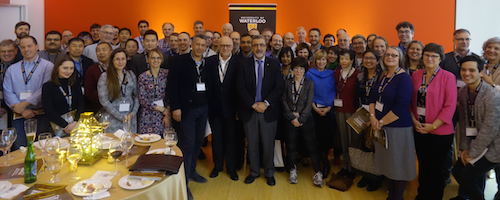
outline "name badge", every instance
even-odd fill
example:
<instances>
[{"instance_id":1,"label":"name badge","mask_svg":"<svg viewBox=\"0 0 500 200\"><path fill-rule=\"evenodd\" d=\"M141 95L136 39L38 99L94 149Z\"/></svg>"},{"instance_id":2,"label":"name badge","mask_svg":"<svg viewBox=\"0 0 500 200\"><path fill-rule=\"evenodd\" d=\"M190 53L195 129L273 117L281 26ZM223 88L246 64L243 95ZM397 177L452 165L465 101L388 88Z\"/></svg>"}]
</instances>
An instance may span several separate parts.
<instances>
[{"instance_id":1,"label":"name badge","mask_svg":"<svg viewBox=\"0 0 500 200\"><path fill-rule=\"evenodd\" d=\"M129 112L130 110L130 103L123 103L119 104L119 112Z\"/></svg>"},{"instance_id":2,"label":"name badge","mask_svg":"<svg viewBox=\"0 0 500 200\"><path fill-rule=\"evenodd\" d=\"M204 82L202 83L196 83L197 92L198 91L206 91L205 83Z\"/></svg>"},{"instance_id":3,"label":"name badge","mask_svg":"<svg viewBox=\"0 0 500 200\"><path fill-rule=\"evenodd\" d=\"M334 106L337 107L343 107L343 100L341 99L334 99Z\"/></svg>"},{"instance_id":4,"label":"name badge","mask_svg":"<svg viewBox=\"0 0 500 200\"><path fill-rule=\"evenodd\" d=\"M159 100L152 102L158 106L163 107L164 107L164 105L163 100Z\"/></svg>"},{"instance_id":5,"label":"name badge","mask_svg":"<svg viewBox=\"0 0 500 200\"><path fill-rule=\"evenodd\" d=\"M293 115L298 118L300 117L300 114L297 112L293 112Z\"/></svg>"},{"instance_id":6,"label":"name badge","mask_svg":"<svg viewBox=\"0 0 500 200\"><path fill-rule=\"evenodd\" d=\"M426 116L426 109L422 107L417 107L417 114L420 116Z\"/></svg>"},{"instance_id":7,"label":"name badge","mask_svg":"<svg viewBox=\"0 0 500 200\"><path fill-rule=\"evenodd\" d=\"M383 110L384 104L378 101L377 101L375 106L376 110L380 111L378 112L383 112Z\"/></svg>"},{"instance_id":8,"label":"name badge","mask_svg":"<svg viewBox=\"0 0 500 200\"><path fill-rule=\"evenodd\" d=\"M363 108L368 111L369 111L369 105L362 105L362 109Z\"/></svg>"},{"instance_id":9,"label":"name badge","mask_svg":"<svg viewBox=\"0 0 500 200\"><path fill-rule=\"evenodd\" d=\"M30 92L21 92L20 95L20 100L25 100L31 97L32 93Z\"/></svg>"},{"instance_id":10,"label":"name badge","mask_svg":"<svg viewBox=\"0 0 500 200\"><path fill-rule=\"evenodd\" d=\"M478 132L477 128L467 127L466 130L466 136L477 136Z\"/></svg>"}]
</instances>

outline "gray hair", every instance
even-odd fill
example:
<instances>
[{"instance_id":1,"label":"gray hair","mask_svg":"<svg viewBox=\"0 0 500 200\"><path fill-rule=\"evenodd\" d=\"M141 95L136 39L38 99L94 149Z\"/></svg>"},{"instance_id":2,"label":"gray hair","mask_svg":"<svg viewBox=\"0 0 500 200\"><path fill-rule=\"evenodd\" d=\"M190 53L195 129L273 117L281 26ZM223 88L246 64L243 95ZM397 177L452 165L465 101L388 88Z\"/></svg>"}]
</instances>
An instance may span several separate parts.
<instances>
[{"instance_id":1,"label":"gray hair","mask_svg":"<svg viewBox=\"0 0 500 200\"><path fill-rule=\"evenodd\" d=\"M109 28L114 29L114 26L110 25L111 24L107 24L102 26L101 25L100 32L104 32L102 31L106 28Z\"/></svg>"},{"instance_id":2,"label":"gray hair","mask_svg":"<svg viewBox=\"0 0 500 200\"><path fill-rule=\"evenodd\" d=\"M399 47L395 46L391 46L386 49L393 49L397 51L399 55L399 61L398 59L399 63L398 64L400 68L405 69L404 67L405 59L402 51ZM383 63L386 67L387 65L385 63L385 56L384 57ZM384 54L386 55L388 54Z\"/></svg>"},{"instance_id":3,"label":"gray hair","mask_svg":"<svg viewBox=\"0 0 500 200\"><path fill-rule=\"evenodd\" d=\"M223 24L222 28L224 28L224 26L228 25L232 28L230 29L234 29L232 24L230 23L225 23L227 24Z\"/></svg>"},{"instance_id":4,"label":"gray hair","mask_svg":"<svg viewBox=\"0 0 500 200\"><path fill-rule=\"evenodd\" d=\"M483 51L483 59L485 56L485 51L488 45L494 43L499 43L500 45L500 38L498 37L492 37L494 38L489 38L488 40L484 42L482 47Z\"/></svg>"},{"instance_id":5,"label":"gray hair","mask_svg":"<svg viewBox=\"0 0 500 200\"><path fill-rule=\"evenodd\" d=\"M16 42L12 41L14 40L9 39L5 39L0 42L0 46L8 46L12 45L12 46L17 48L17 46Z\"/></svg>"}]
</instances>

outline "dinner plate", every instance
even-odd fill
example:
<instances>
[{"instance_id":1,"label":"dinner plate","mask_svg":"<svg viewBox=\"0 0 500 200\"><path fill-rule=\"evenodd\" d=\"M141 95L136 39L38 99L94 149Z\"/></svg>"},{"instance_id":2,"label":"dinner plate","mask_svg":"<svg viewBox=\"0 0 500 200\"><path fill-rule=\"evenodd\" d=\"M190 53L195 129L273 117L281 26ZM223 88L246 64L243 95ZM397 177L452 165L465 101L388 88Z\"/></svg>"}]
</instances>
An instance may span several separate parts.
<instances>
[{"instance_id":1,"label":"dinner plate","mask_svg":"<svg viewBox=\"0 0 500 200\"><path fill-rule=\"evenodd\" d=\"M79 182L74 185L71 189L71 191L74 195L79 196L86 196L100 194L106 192L112 185L111 181L107 180L97 179L88 179Z\"/></svg>"},{"instance_id":2,"label":"dinner plate","mask_svg":"<svg viewBox=\"0 0 500 200\"><path fill-rule=\"evenodd\" d=\"M125 175L127 176L123 176L118 182L118 184L121 188L130 190L134 190L141 189L151 186L155 181L150 179L142 178L143 179L137 178L130 178L129 175Z\"/></svg>"},{"instance_id":3,"label":"dinner plate","mask_svg":"<svg viewBox=\"0 0 500 200\"><path fill-rule=\"evenodd\" d=\"M159 141L161 138L161 136L156 134L143 134L139 135L135 137L135 141L142 143L151 143Z\"/></svg>"},{"instance_id":4,"label":"dinner plate","mask_svg":"<svg viewBox=\"0 0 500 200\"><path fill-rule=\"evenodd\" d=\"M54 137L54 139L57 138L59 141L60 145L60 149L65 149L69 147L70 145L69 141L65 139L59 137ZM34 147L39 148L37 149L42 149L42 145L41 147L40 141L38 141L33 143ZM42 142L45 142L45 140L42 140Z\"/></svg>"},{"instance_id":5,"label":"dinner plate","mask_svg":"<svg viewBox=\"0 0 500 200\"><path fill-rule=\"evenodd\" d=\"M109 144L110 146L111 142L117 141L119 140L103 140L102 144L100 149L104 149L105 150L109 149Z\"/></svg>"},{"instance_id":6,"label":"dinner plate","mask_svg":"<svg viewBox=\"0 0 500 200\"><path fill-rule=\"evenodd\" d=\"M8 190L12 187L12 183L11 183L8 181L0 181L0 194L7 191Z\"/></svg>"},{"instance_id":7,"label":"dinner plate","mask_svg":"<svg viewBox=\"0 0 500 200\"><path fill-rule=\"evenodd\" d=\"M165 152L168 150L165 148L160 148L158 149L154 149L147 152L146 155L153 154L166 154ZM170 149L167 155L176 155L175 151L174 150L170 151Z\"/></svg>"}]
</instances>

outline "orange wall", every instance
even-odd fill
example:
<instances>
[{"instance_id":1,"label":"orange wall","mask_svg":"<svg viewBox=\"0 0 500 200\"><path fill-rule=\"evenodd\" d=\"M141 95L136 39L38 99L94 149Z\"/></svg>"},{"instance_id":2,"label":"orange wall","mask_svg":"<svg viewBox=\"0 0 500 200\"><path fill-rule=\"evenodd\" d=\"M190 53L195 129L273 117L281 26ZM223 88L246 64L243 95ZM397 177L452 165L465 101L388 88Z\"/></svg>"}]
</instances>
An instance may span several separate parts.
<instances>
[{"instance_id":1,"label":"orange wall","mask_svg":"<svg viewBox=\"0 0 500 200\"><path fill-rule=\"evenodd\" d=\"M263 0L259 1L245 0L218 0L214 1L198 0L124 0L117 1L109 0L87 0L83 1L63 0L45 0L45 32L52 30L62 31L66 29L72 30L75 35L82 31L89 31L89 26L95 22L101 24L110 24L131 29L133 37L138 36L137 21L144 19L150 22L150 28L156 30L162 39L161 25L166 21L174 23L176 32L187 31L193 33L193 21L202 20L205 24L205 29L221 31L221 25L229 21L228 3L277 3L277 17L276 32L282 34L289 31L295 33L296 27L303 26L307 29L315 27L320 28L323 35L330 33L334 34L337 29L342 28L346 29L349 35L360 34L366 36L371 33L376 33L387 38L390 45L395 45L399 42L395 28L400 21L410 21L415 27L415 39L427 43L433 42L443 45L445 52L453 50L452 36L455 22L455 0L427 0L413 1L391 0L359 0L355 1L335 0Z\"/></svg>"}]
</instances>

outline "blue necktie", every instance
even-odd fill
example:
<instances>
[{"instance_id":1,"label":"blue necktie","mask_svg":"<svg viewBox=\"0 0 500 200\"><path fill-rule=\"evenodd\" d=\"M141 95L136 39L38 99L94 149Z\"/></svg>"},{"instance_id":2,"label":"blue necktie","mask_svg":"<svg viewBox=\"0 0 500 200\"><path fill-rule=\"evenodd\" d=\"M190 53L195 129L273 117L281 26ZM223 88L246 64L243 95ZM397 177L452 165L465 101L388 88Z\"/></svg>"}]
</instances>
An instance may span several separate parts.
<instances>
[{"instance_id":1,"label":"blue necktie","mask_svg":"<svg viewBox=\"0 0 500 200\"><path fill-rule=\"evenodd\" d=\"M262 100L261 91L262 93L262 77L263 77L262 73L263 73L262 67L262 62L261 60L257 60L258 64L257 80L255 81L257 82L256 89L256 99L255 97L256 102L261 102Z\"/></svg>"}]
</instances>

